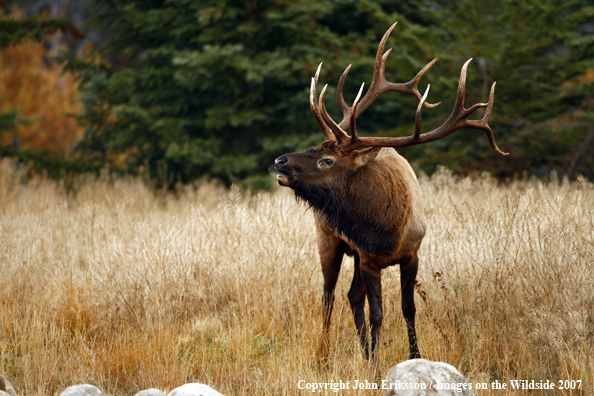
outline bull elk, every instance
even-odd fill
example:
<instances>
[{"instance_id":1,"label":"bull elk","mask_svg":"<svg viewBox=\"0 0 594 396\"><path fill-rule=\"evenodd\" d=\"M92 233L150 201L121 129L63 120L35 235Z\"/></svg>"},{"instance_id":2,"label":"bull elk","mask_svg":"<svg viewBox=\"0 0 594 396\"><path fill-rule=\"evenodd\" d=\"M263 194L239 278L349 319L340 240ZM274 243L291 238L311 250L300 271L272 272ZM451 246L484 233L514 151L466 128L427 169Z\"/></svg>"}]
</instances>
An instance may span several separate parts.
<instances>
[{"instance_id":1,"label":"bull elk","mask_svg":"<svg viewBox=\"0 0 594 396\"><path fill-rule=\"evenodd\" d=\"M314 210L318 246L324 281L322 305L324 335L321 345L322 358L328 355L327 339L334 300L334 291L344 254L354 257L354 274L348 297L365 359L376 357L383 317L381 279L381 270L396 264L400 264L402 311L407 326L410 359L420 357L415 328L414 288L418 267L418 253L426 228L421 192L417 179L409 163L393 149L425 143L440 139L462 128L471 128L485 131L492 149L506 156L496 145L488 120L493 106L495 83L491 87L489 103L476 103L467 110L464 106L466 75L469 59L462 67L454 110L441 126L429 132L421 133L421 114L423 107L432 108L441 103L430 104L426 102L429 86L422 96L417 88L418 81L438 59L433 59L408 83L392 83L385 80L385 64L391 48L384 53L385 44L396 23L387 30L378 47L373 76L369 90L361 100L363 84L351 108L346 104L343 95L343 86L350 67L345 70L338 83L337 98L344 117L338 124L327 113L324 103L325 86L317 98L317 86L321 64L311 81L310 102L311 109L324 137L321 147L313 147L301 152L285 154L275 160L278 184L294 189L297 198L306 201ZM387 91L394 91L414 95L419 102L416 112L414 133L407 137L359 137L356 130L356 119L374 100ZM468 120L469 116L479 108L487 108L481 120ZM365 320L365 298L369 303L370 346Z\"/></svg>"}]
</instances>

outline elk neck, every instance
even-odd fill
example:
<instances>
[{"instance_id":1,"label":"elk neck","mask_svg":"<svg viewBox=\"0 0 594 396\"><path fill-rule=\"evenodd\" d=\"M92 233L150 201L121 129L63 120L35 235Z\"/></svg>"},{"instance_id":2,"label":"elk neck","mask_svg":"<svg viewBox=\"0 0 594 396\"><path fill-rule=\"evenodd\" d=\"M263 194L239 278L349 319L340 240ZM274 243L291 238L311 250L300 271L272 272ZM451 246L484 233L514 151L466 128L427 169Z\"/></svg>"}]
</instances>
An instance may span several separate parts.
<instances>
[{"instance_id":1,"label":"elk neck","mask_svg":"<svg viewBox=\"0 0 594 396\"><path fill-rule=\"evenodd\" d=\"M405 181L399 171L377 159L368 165L346 174L325 184L305 185L297 185L293 187L297 198L305 200L316 212L322 214L321 219L331 229L342 235L357 248L367 252L381 255L390 253L398 246L410 212L409 197Z\"/></svg>"}]
</instances>

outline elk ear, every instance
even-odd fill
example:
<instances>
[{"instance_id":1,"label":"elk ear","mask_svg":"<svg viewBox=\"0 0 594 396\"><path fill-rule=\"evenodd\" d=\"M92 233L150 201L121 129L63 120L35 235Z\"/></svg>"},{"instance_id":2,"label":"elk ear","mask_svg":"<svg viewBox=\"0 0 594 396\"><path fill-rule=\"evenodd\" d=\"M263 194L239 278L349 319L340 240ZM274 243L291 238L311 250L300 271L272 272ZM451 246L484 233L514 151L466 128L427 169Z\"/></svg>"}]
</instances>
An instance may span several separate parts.
<instances>
[{"instance_id":1,"label":"elk ear","mask_svg":"<svg viewBox=\"0 0 594 396\"><path fill-rule=\"evenodd\" d=\"M357 151L357 156L355 159L355 164L356 168L364 166L373 161L377 156L382 148L383 147L372 147L374 148L369 148Z\"/></svg>"}]
</instances>

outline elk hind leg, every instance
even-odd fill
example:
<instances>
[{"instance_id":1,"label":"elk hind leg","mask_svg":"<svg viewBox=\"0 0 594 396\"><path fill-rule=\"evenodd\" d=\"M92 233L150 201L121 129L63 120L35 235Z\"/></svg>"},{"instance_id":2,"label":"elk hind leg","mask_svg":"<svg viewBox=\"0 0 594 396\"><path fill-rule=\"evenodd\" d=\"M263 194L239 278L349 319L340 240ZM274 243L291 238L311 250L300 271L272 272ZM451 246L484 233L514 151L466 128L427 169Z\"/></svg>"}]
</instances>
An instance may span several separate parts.
<instances>
[{"instance_id":1,"label":"elk hind leg","mask_svg":"<svg viewBox=\"0 0 594 396\"><path fill-rule=\"evenodd\" d=\"M379 346L381 329L383 318L382 296L381 283L381 270L377 269L373 269L366 266L362 265L360 269L360 276L365 288L365 290L369 304L369 319L371 338L371 355L374 357Z\"/></svg>"},{"instance_id":2,"label":"elk hind leg","mask_svg":"<svg viewBox=\"0 0 594 396\"><path fill-rule=\"evenodd\" d=\"M414 299L414 288L418 267L418 258L415 254L408 262L401 264L401 280L402 302L402 311L407 327L409 342L409 359L421 358L419 351L417 341L415 325L415 317L416 311Z\"/></svg>"},{"instance_id":3,"label":"elk hind leg","mask_svg":"<svg viewBox=\"0 0 594 396\"><path fill-rule=\"evenodd\" d=\"M356 252L353 259L355 259L353 280L350 289L348 293L348 297L354 318L355 325L360 341L364 358L369 360L369 343L365 319L365 300L366 296L365 287L361 278L360 269L360 260L359 256Z\"/></svg>"}]
</instances>

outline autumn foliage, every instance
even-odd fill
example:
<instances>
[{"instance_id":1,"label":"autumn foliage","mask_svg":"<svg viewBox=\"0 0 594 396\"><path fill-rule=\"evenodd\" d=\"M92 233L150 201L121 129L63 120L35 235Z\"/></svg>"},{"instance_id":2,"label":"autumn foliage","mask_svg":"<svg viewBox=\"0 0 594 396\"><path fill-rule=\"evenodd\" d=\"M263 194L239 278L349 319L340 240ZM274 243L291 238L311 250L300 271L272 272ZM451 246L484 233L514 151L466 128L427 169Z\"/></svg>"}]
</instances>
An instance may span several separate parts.
<instances>
[{"instance_id":1,"label":"autumn foliage","mask_svg":"<svg viewBox=\"0 0 594 396\"><path fill-rule=\"evenodd\" d=\"M42 43L27 40L0 50L0 112L19 108L21 117L28 117L29 121L16 127L13 133L8 133L5 138L9 140L16 134L24 148L48 150L66 155L74 143L82 137L82 129L68 113L76 113L80 112L81 105L78 98L77 84L73 75L69 73L63 73L62 66L51 61L49 51Z\"/></svg>"}]
</instances>

